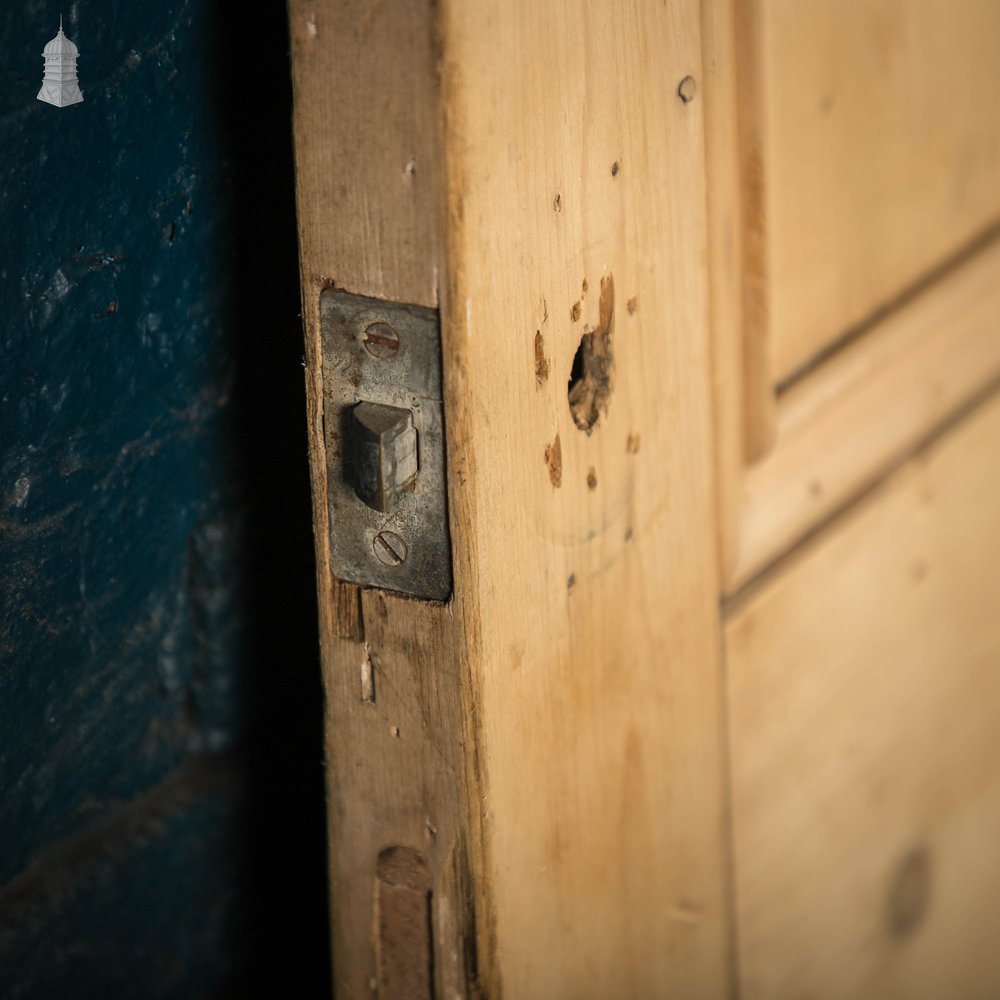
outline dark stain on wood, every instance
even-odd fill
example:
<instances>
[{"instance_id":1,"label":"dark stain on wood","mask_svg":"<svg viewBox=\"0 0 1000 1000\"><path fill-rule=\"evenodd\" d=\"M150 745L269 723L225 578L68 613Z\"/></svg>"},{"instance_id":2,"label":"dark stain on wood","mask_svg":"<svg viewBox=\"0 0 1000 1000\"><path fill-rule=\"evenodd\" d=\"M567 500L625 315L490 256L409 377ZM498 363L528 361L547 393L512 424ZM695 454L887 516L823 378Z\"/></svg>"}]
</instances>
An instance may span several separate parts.
<instances>
[{"instance_id":1,"label":"dark stain on wood","mask_svg":"<svg viewBox=\"0 0 1000 1000\"><path fill-rule=\"evenodd\" d=\"M931 891L932 872L930 856L925 847L919 845L904 856L892 876L887 900L886 921L888 931L894 939L903 940L912 936L923 922L928 908Z\"/></svg>"},{"instance_id":2,"label":"dark stain on wood","mask_svg":"<svg viewBox=\"0 0 1000 1000\"><path fill-rule=\"evenodd\" d=\"M549 473L549 477L553 487L558 488L561 486L562 468L561 444L559 434L557 433L551 445L547 446L545 450L545 460Z\"/></svg>"},{"instance_id":3,"label":"dark stain on wood","mask_svg":"<svg viewBox=\"0 0 1000 1000\"><path fill-rule=\"evenodd\" d=\"M549 359L545 357L544 348L544 339L540 330L536 332L534 343L535 375L536 387L539 388L547 381L550 370L550 363Z\"/></svg>"}]
</instances>

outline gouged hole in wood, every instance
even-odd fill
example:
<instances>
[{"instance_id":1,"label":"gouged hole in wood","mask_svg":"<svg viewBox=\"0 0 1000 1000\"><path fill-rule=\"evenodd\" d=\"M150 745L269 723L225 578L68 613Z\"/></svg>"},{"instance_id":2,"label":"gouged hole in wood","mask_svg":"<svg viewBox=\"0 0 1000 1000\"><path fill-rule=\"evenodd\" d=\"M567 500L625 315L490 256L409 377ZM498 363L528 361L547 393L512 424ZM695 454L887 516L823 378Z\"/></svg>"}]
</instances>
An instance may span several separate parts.
<instances>
[{"instance_id":1,"label":"gouged hole in wood","mask_svg":"<svg viewBox=\"0 0 1000 1000\"><path fill-rule=\"evenodd\" d=\"M433 995L433 951L431 897L432 880L429 865L423 854L411 848L398 846L385 849L378 856L376 870L376 897L377 991L382 1000L429 1000Z\"/></svg>"},{"instance_id":2,"label":"gouged hole in wood","mask_svg":"<svg viewBox=\"0 0 1000 1000\"><path fill-rule=\"evenodd\" d=\"M612 338L614 323L614 282L612 274L602 277L599 304L599 322L597 328L584 334L574 357L568 384L568 399L573 420L577 427L589 434L597 423L602 413L606 413L612 392L614 363L612 349Z\"/></svg>"}]
</instances>

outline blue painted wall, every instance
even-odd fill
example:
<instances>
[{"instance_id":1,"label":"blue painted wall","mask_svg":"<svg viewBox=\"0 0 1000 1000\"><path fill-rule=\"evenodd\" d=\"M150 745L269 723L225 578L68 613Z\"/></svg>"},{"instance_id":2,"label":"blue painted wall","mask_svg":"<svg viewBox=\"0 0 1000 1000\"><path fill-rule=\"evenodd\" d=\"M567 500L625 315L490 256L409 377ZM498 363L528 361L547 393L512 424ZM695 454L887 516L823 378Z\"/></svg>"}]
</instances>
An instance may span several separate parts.
<instances>
[{"instance_id":1,"label":"blue painted wall","mask_svg":"<svg viewBox=\"0 0 1000 1000\"><path fill-rule=\"evenodd\" d=\"M302 997L326 990L325 872L320 689L315 622L290 138L290 92L284 3L258 8L209 0L14 1L0 11L0 672L0 993L5 997L186 997L242 995L244 985L287 973L290 959L304 976ZM60 109L38 101L43 45L54 35L61 10L67 35L78 45L83 104Z\"/></svg>"}]
</instances>

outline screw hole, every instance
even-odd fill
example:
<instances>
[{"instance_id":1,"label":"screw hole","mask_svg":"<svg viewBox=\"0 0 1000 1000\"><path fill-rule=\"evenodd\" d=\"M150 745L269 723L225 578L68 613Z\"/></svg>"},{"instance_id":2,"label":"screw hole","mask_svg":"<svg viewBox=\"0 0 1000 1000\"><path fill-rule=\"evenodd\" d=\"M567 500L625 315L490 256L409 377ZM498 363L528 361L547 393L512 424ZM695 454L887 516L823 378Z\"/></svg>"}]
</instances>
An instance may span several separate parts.
<instances>
[{"instance_id":1,"label":"screw hole","mask_svg":"<svg viewBox=\"0 0 1000 1000\"><path fill-rule=\"evenodd\" d=\"M677 94L684 104L691 102L695 97L697 90L696 82L692 76L688 75L683 78L678 86Z\"/></svg>"}]
</instances>

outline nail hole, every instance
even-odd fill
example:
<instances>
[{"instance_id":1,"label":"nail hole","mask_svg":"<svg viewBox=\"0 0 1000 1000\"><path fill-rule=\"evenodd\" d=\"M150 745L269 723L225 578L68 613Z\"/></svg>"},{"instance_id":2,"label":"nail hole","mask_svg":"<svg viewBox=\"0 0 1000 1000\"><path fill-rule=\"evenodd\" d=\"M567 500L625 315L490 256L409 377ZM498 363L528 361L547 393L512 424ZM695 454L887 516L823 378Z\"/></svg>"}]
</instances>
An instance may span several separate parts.
<instances>
[{"instance_id":1,"label":"nail hole","mask_svg":"<svg viewBox=\"0 0 1000 1000\"><path fill-rule=\"evenodd\" d=\"M693 100L696 94L697 88L696 82L692 76L688 75L683 78L678 86L677 93L683 103L689 103Z\"/></svg>"}]
</instances>

